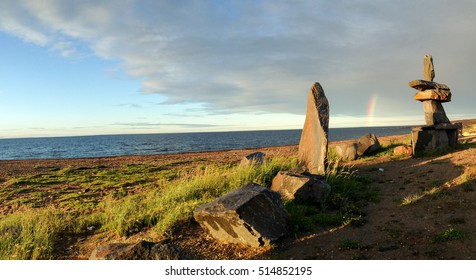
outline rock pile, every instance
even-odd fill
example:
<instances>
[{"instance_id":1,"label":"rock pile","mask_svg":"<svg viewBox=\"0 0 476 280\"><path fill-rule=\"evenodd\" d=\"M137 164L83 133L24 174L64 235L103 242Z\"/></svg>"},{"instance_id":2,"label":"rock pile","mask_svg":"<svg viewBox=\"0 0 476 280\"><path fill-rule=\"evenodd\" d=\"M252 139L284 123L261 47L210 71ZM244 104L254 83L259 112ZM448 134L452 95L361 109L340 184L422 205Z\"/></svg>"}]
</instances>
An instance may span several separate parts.
<instances>
[{"instance_id":1,"label":"rock pile","mask_svg":"<svg viewBox=\"0 0 476 280\"><path fill-rule=\"evenodd\" d=\"M433 81L435 74L432 55L424 55L424 80L416 80L408 82L409 86L419 91L414 95L414 99L422 102L425 115L426 126L416 127L412 129L412 143L413 155L417 156L434 149L455 148L458 141L458 130L462 127L461 123L452 124L446 115L442 103L451 101L452 94L449 88L446 84L437 83Z\"/></svg>"}]
</instances>

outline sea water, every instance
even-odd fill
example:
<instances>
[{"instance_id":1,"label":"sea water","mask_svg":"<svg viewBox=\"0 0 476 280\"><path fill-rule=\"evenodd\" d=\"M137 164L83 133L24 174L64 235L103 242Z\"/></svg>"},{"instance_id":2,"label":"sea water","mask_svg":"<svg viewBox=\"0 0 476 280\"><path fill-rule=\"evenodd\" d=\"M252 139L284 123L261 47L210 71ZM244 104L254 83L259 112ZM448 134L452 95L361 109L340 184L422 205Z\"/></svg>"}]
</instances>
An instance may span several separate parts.
<instances>
[{"instance_id":1,"label":"sea water","mask_svg":"<svg viewBox=\"0 0 476 280\"><path fill-rule=\"evenodd\" d=\"M244 131L234 132L207 132L185 133L148 134L110 135L88 136L60 137L32 138L0 139L0 160L29 159L77 158L136 155L211 151L266 147L273 146L295 145L299 143L301 133L301 129L295 130ZM330 128L329 133L329 141L355 139L368 133L374 133L377 137L410 133L411 126L394 126L390 127Z\"/></svg>"}]
</instances>

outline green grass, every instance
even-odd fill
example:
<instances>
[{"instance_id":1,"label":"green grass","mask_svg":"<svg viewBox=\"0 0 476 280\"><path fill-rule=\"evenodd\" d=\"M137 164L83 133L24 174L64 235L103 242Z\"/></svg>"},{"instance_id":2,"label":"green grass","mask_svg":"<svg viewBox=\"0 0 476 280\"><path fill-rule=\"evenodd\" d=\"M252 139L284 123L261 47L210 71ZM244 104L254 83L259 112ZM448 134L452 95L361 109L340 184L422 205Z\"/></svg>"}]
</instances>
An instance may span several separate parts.
<instances>
[{"instance_id":1,"label":"green grass","mask_svg":"<svg viewBox=\"0 0 476 280\"><path fill-rule=\"evenodd\" d=\"M51 259L56 258L54 249L61 235L87 233L87 227L94 226L95 232L99 232L112 239L118 236L127 237L150 229L159 235L166 235L172 232L176 226L183 225L192 219L193 211L200 206L213 200L220 196L245 184L252 182L268 187L278 172L297 168L297 157L290 158L273 158L260 165L238 166L231 164L203 164L199 160L195 166L177 167L181 163L173 163L165 165L143 164L127 164L115 168L103 166L67 168L38 168L38 174L13 178L3 183L0 192L0 198L7 205L22 205L31 209L0 216L0 259ZM361 212L361 208L370 201L377 202L379 197L375 191L368 188L369 180L355 176L351 170L340 166L331 156L326 177L333 189L324 203L324 208L287 201L286 206L292 217L292 223L300 230L312 230L317 226L360 225L365 222L365 214ZM49 210L49 205L54 205L54 210Z\"/></svg>"},{"instance_id":2,"label":"green grass","mask_svg":"<svg viewBox=\"0 0 476 280\"><path fill-rule=\"evenodd\" d=\"M355 226L362 226L366 221L365 214L361 209L370 202L379 202L379 196L376 190L369 187L371 181L366 177L357 177L349 167L342 166L337 156L331 149L328 158L328 166L326 174L326 181L332 188L322 207L304 204L294 201L289 201L285 203L286 208L291 215L292 228L297 231L313 231L320 227L348 225Z\"/></svg>"},{"instance_id":3,"label":"green grass","mask_svg":"<svg viewBox=\"0 0 476 280\"><path fill-rule=\"evenodd\" d=\"M340 241L338 247L341 250L353 250L358 249L362 246L359 243L359 242L353 240L347 239Z\"/></svg>"},{"instance_id":4,"label":"green grass","mask_svg":"<svg viewBox=\"0 0 476 280\"><path fill-rule=\"evenodd\" d=\"M441 243L449 241L462 239L466 237L466 233L463 231L452 228L449 228L444 231L440 233L433 238L433 242L437 243Z\"/></svg>"},{"instance_id":5,"label":"green grass","mask_svg":"<svg viewBox=\"0 0 476 280\"><path fill-rule=\"evenodd\" d=\"M86 233L89 226L94 226L97 232L101 232L112 238L116 235L121 236L129 236L141 231L151 229L160 234L167 234L176 226L191 219L193 211L198 207L230 191L250 182L268 186L279 170L288 170L297 167L297 158L272 158L262 165L254 165L243 167L235 167L229 164L214 164L197 166L194 170L183 170L183 175L169 166L155 166L143 164L125 165L119 168L89 167L51 169L37 175L14 178L4 183L0 196L8 199L10 204L25 204L31 208L0 217L0 259L55 259L55 248L60 236L74 233ZM30 207L42 207L46 205L45 198L51 195L56 195L57 210L50 210L43 208L35 209ZM44 186L49 186L50 192L54 192L54 185L59 182L62 186L54 194L42 190ZM138 193L128 194L131 188ZM100 193L108 191L105 195Z\"/></svg>"},{"instance_id":6,"label":"green grass","mask_svg":"<svg viewBox=\"0 0 476 280\"><path fill-rule=\"evenodd\" d=\"M104 212L104 227L113 231L120 235L127 236L143 229L153 227L157 233L164 234L171 230L176 225L187 221L191 219L193 211L198 207L213 200L218 197L247 183L252 182L268 187L275 175L281 170L288 170L297 166L296 158L288 159L274 159L262 165L254 165L230 168L222 167L207 167L201 175L176 181L159 190L154 190L118 200L108 199L101 205Z\"/></svg>"},{"instance_id":7,"label":"green grass","mask_svg":"<svg viewBox=\"0 0 476 280\"><path fill-rule=\"evenodd\" d=\"M29 210L17 212L0 218L0 259L54 259L55 257L53 248L58 238L60 233L64 231L70 222L69 216L58 211L49 209L42 209L40 210Z\"/></svg>"}]
</instances>

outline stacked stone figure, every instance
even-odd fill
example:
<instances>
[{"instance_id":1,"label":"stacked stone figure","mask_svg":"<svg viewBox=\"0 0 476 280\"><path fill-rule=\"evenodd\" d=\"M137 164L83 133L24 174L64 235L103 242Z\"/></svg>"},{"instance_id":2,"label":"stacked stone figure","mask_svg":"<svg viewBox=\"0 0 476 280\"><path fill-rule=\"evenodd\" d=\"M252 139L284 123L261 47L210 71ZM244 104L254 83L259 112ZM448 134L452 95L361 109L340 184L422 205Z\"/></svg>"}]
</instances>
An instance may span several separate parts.
<instances>
[{"instance_id":1,"label":"stacked stone figure","mask_svg":"<svg viewBox=\"0 0 476 280\"><path fill-rule=\"evenodd\" d=\"M415 94L414 99L422 102L425 115L426 126L416 127L412 129L412 142L413 154L417 156L434 149L455 148L458 140L458 131L461 127L461 123L452 124L446 115L442 103L451 101L451 91L447 85L434 82L435 73L434 69L433 60L431 55L424 55L424 80L416 80L409 82L409 86L419 91Z\"/></svg>"}]
</instances>

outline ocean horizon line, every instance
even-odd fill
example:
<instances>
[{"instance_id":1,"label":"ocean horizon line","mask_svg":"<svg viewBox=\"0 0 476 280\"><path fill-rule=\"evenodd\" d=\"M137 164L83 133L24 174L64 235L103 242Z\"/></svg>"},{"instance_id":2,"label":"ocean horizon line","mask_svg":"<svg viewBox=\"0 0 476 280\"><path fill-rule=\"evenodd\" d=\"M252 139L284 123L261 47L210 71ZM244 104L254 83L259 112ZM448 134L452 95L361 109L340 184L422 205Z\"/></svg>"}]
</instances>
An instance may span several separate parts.
<instances>
[{"instance_id":1,"label":"ocean horizon line","mask_svg":"<svg viewBox=\"0 0 476 280\"><path fill-rule=\"evenodd\" d=\"M291 131L302 130L302 128L287 128L285 129L260 129L238 130L211 131L199 131L177 132L162 132L140 133L115 133L95 134L73 135L55 135L35 136L15 137L4 137L0 136L0 140L32 139L57 138L91 137L116 136L146 135L168 135L191 134L216 133L237 133L256 132L279 131ZM345 129L384 128L392 128L407 127L420 126L424 124L417 124L409 125L405 124L403 125L389 125L367 126L361 126L329 127L329 129Z\"/></svg>"}]
</instances>

